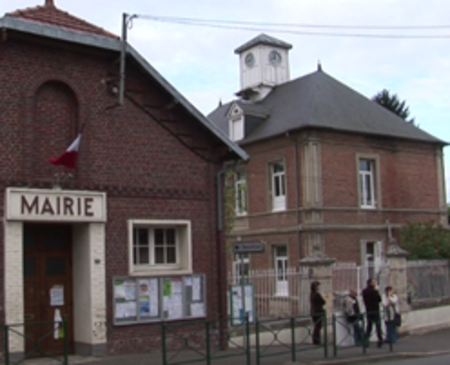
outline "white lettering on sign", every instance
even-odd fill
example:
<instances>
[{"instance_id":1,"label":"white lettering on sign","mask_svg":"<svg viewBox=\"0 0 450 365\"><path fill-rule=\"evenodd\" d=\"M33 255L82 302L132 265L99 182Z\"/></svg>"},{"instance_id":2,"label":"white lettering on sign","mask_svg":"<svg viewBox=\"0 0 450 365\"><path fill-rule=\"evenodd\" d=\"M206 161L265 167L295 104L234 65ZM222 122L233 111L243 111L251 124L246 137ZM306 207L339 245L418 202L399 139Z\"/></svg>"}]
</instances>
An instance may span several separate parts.
<instances>
[{"instance_id":1,"label":"white lettering on sign","mask_svg":"<svg viewBox=\"0 0 450 365\"><path fill-rule=\"evenodd\" d=\"M7 207L6 216L6 220L52 220L90 222L106 222L106 197L105 193L77 191L47 190L8 188L6 195L6 203Z\"/></svg>"}]
</instances>

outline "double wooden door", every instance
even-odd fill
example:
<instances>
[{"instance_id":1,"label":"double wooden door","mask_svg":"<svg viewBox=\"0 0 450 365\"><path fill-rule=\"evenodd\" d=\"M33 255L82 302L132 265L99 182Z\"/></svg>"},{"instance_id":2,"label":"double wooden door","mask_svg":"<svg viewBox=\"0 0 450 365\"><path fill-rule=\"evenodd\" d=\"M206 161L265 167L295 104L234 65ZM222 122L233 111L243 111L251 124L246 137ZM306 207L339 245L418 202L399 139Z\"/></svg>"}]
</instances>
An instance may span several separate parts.
<instances>
[{"instance_id":1,"label":"double wooden door","mask_svg":"<svg viewBox=\"0 0 450 365\"><path fill-rule=\"evenodd\" d=\"M73 353L73 305L72 282L72 226L63 224L24 224L24 287L25 315L24 322L29 325L25 327L25 350L27 354L33 353L34 356L57 355L62 353L64 337L67 336L68 351ZM38 323L58 321L63 318L67 321L67 333L64 332L62 327L54 324L47 324L43 325Z\"/></svg>"}]
</instances>

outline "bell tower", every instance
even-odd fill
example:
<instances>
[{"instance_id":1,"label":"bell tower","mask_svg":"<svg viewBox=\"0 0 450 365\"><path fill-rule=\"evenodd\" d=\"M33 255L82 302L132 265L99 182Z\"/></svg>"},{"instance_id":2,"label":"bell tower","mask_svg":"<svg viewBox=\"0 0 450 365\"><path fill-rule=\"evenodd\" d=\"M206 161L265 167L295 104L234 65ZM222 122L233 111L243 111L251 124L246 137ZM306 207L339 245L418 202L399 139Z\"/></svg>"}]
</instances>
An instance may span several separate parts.
<instances>
[{"instance_id":1,"label":"bell tower","mask_svg":"<svg viewBox=\"0 0 450 365\"><path fill-rule=\"evenodd\" d=\"M239 55L240 61L240 78L241 90L237 93L242 99L252 101L257 101L262 99L269 94L273 87L289 81L289 65L288 52L292 47L292 45L264 34L259 35L236 49L235 53Z\"/></svg>"}]
</instances>

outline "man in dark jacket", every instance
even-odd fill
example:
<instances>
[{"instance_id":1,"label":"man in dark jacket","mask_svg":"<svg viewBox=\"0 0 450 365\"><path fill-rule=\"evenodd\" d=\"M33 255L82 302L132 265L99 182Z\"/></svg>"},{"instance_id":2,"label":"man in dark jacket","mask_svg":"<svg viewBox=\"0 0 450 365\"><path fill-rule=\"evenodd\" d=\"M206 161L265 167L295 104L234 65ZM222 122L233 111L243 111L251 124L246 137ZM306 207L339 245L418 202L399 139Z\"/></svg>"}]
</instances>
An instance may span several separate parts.
<instances>
[{"instance_id":1,"label":"man in dark jacket","mask_svg":"<svg viewBox=\"0 0 450 365\"><path fill-rule=\"evenodd\" d=\"M363 300L365 305L367 318L366 337L367 345L369 344L373 326L375 324L378 341L378 348L381 348L383 344L383 340L381 326L380 314L380 310L381 296L376 288L377 284L376 280L372 278L367 280L367 286L362 292Z\"/></svg>"},{"instance_id":2,"label":"man in dark jacket","mask_svg":"<svg viewBox=\"0 0 450 365\"><path fill-rule=\"evenodd\" d=\"M310 307L311 315L313 322L314 329L312 334L313 344L317 345L321 345L321 336L322 322L325 315L325 309L324 307L326 303L324 299L320 293L320 282L315 281L311 283L310 298Z\"/></svg>"}]
</instances>

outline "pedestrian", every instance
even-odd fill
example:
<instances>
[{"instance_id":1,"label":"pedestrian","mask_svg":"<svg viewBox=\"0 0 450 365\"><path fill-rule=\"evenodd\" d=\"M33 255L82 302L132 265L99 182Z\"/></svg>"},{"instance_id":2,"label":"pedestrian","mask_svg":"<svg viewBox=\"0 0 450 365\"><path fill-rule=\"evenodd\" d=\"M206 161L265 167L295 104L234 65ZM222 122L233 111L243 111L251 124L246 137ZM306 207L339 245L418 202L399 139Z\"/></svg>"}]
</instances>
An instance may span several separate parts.
<instances>
[{"instance_id":1,"label":"pedestrian","mask_svg":"<svg viewBox=\"0 0 450 365\"><path fill-rule=\"evenodd\" d=\"M321 331L322 327L323 319L325 315L325 311L324 307L326 302L320 293L320 282L315 281L311 283L310 292L310 310L314 328L312 336L313 344L317 345L321 345Z\"/></svg>"},{"instance_id":2,"label":"pedestrian","mask_svg":"<svg viewBox=\"0 0 450 365\"><path fill-rule=\"evenodd\" d=\"M379 292L376 287L377 287L377 281L373 278L367 279L367 286L362 292L363 299L366 310L367 325L366 330L365 339L367 342L365 343L369 346L373 325L375 325L378 342L377 343L378 348L381 348L383 344L383 339L381 327L380 310L380 304L382 300Z\"/></svg>"},{"instance_id":3,"label":"pedestrian","mask_svg":"<svg viewBox=\"0 0 450 365\"><path fill-rule=\"evenodd\" d=\"M352 325L353 329L353 335L356 346L361 346L363 339L363 330L361 324L361 314L359 305L357 297L357 292L353 289L351 289L346 297L345 297L343 302L344 312L348 323Z\"/></svg>"},{"instance_id":4,"label":"pedestrian","mask_svg":"<svg viewBox=\"0 0 450 365\"><path fill-rule=\"evenodd\" d=\"M395 343L398 339L398 335L396 318L399 314L398 296L394 292L392 286L388 286L385 288L385 292L382 299L384 310L385 316L386 336L385 343Z\"/></svg>"}]
</instances>

